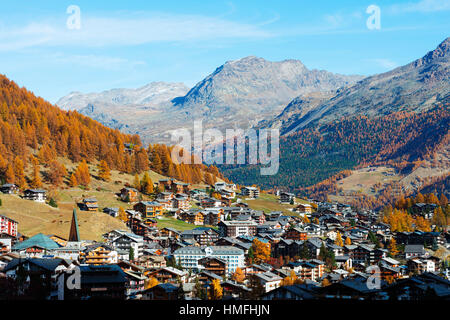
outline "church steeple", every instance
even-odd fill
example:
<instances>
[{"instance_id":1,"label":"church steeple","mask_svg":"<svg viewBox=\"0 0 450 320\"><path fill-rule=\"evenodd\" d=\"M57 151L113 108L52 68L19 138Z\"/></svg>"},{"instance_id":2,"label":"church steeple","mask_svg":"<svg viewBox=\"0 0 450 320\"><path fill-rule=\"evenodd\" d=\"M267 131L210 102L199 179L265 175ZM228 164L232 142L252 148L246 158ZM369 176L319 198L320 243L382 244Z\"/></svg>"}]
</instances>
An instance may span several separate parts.
<instances>
[{"instance_id":1,"label":"church steeple","mask_svg":"<svg viewBox=\"0 0 450 320\"><path fill-rule=\"evenodd\" d=\"M70 231L69 237L68 241L75 242L79 242L80 240L78 228L78 224L77 217L76 209L74 207Z\"/></svg>"}]
</instances>

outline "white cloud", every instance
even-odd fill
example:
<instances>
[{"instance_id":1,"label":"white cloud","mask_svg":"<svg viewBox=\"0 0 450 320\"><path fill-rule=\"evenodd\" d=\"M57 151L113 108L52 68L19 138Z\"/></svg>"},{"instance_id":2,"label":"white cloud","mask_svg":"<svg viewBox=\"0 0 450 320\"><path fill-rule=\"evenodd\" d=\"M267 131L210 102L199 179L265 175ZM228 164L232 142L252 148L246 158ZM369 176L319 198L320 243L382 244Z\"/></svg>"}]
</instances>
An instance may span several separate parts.
<instances>
[{"instance_id":1,"label":"white cloud","mask_svg":"<svg viewBox=\"0 0 450 320\"><path fill-rule=\"evenodd\" d=\"M375 63L384 69L390 70L395 68L399 66L397 63L389 59L381 58L378 58L374 59L370 59L367 61Z\"/></svg>"},{"instance_id":2,"label":"white cloud","mask_svg":"<svg viewBox=\"0 0 450 320\"><path fill-rule=\"evenodd\" d=\"M5 51L37 46L70 46L87 47L137 45L155 42L177 42L240 38L258 38L271 36L271 34L254 25L235 22L221 18L208 17L196 15L181 15L148 13L129 18L105 17L87 17L81 11L81 30L68 30L65 21L45 21L31 23L23 27L4 26L0 28L0 50Z\"/></svg>"},{"instance_id":3,"label":"white cloud","mask_svg":"<svg viewBox=\"0 0 450 320\"><path fill-rule=\"evenodd\" d=\"M390 13L406 13L417 12L424 13L444 11L450 10L450 0L422 0L418 2L412 2L401 4L394 4L387 8Z\"/></svg>"},{"instance_id":4,"label":"white cloud","mask_svg":"<svg viewBox=\"0 0 450 320\"><path fill-rule=\"evenodd\" d=\"M88 54L90 55L70 55L62 53L57 53L46 56L46 57L54 62L61 64L68 64L81 66L86 67L102 69L107 70L114 70L127 69L144 66L147 64L143 61L132 61L127 59L116 57Z\"/></svg>"}]
</instances>

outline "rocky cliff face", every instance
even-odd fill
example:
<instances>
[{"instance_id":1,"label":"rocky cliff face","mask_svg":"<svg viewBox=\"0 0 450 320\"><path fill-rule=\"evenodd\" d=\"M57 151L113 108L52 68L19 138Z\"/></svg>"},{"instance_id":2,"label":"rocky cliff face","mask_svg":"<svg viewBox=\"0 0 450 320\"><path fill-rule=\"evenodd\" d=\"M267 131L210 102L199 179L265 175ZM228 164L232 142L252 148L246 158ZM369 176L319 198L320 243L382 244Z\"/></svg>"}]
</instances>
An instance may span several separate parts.
<instances>
[{"instance_id":1,"label":"rocky cliff face","mask_svg":"<svg viewBox=\"0 0 450 320\"><path fill-rule=\"evenodd\" d=\"M351 86L337 91L335 95L315 105L311 102L300 99L295 100L284 110L301 116L293 116L284 123L282 133L287 134L309 125L326 123L345 116L362 115L372 117L387 114L392 112L405 110L419 111L426 110L436 102L444 100L450 93L450 38L446 38L435 50L429 52L422 58L388 72L368 77Z\"/></svg>"},{"instance_id":2,"label":"rocky cliff face","mask_svg":"<svg viewBox=\"0 0 450 320\"><path fill-rule=\"evenodd\" d=\"M279 62L273 62L251 56L235 61L227 62L191 89L185 97L174 100L174 104L189 116L202 117L213 120L215 118L228 118L229 122L243 125L247 124L254 125L261 120L273 117L280 108L298 95L319 91L319 92L333 90L353 83L362 78L361 76L350 76L335 74L321 70L310 70L297 60L287 60ZM235 115L229 119L230 113Z\"/></svg>"},{"instance_id":3,"label":"rocky cliff face","mask_svg":"<svg viewBox=\"0 0 450 320\"><path fill-rule=\"evenodd\" d=\"M115 89L99 93L83 94L74 92L56 102L63 109L75 109L109 126L120 129L128 133L139 133L145 142L169 142L168 131L182 127L192 128L194 120L203 119L204 128L213 127L218 129L233 128L248 128L263 120L270 120L282 111L286 104L298 95L334 90L354 83L363 77L334 74L326 71L310 70L297 60L287 60L279 62L272 62L256 57L247 57L239 60L227 62L218 68L189 91L183 84L154 83L138 89Z\"/></svg>"},{"instance_id":4,"label":"rocky cliff face","mask_svg":"<svg viewBox=\"0 0 450 320\"><path fill-rule=\"evenodd\" d=\"M90 106L96 109L107 109L107 107L122 106L154 106L169 101L174 98L185 94L190 89L181 83L153 82L138 89L114 89L97 93L91 93L85 94L78 92L73 92L66 96L58 100L57 105L61 108L67 110L80 110Z\"/></svg>"}]
</instances>

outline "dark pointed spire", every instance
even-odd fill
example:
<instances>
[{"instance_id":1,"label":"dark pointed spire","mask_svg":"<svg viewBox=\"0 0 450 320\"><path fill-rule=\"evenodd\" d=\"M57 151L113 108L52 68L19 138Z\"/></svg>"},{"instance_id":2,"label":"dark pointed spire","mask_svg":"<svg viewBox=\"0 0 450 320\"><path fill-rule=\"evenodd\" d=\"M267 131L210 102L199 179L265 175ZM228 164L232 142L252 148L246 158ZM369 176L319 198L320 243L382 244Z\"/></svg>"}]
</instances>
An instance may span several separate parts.
<instances>
[{"instance_id":1,"label":"dark pointed spire","mask_svg":"<svg viewBox=\"0 0 450 320\"><path fill-rule=\"evenodd\" d=\"M76 242L80 241L79 233L78 229L78 225L76 209L74 207L70 231L69 237L68 241Z\"/></svg>"}]
</instances>

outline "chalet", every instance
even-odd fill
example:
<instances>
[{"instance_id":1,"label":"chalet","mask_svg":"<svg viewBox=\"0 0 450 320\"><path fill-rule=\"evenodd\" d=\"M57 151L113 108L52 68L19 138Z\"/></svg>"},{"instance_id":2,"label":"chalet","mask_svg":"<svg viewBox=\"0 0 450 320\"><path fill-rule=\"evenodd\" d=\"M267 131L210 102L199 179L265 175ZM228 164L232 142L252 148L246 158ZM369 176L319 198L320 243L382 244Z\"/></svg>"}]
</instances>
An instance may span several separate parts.
<instances>
[{"instance_id":1,"label":"chalet","mask_svg":"<svg viewBox=\"0 0 450 320\"><path fill-rule=\"evenodd\" d=\"M159 202L153 201L141 201L133 206L133 210L140 212L142 215L143 219L149 218L153 218L159 216L161 216L163 212L163 207Z\"/></svg>"},{"instance_id":2,"label":"chalet","mask_svg":"<svg viewBox=\"0 0 450 320\"><path fill-rule=\"evenodd\" d=\"M426 259L412 258L407 261L407 265L408 269L409 272L415 274L420 274L426 272L435 272L436 270L436 266L434 261L430 259Z\"/></svg>"},{"instance_id":3,"label":"chalet","mask_svg":"<svg viewBox=\"0 0 450 320\"><path fill-rule=\"evenodd\" d=\"M273 271L273 267L271 265L261 264L253 264L251 265L246 267L242 269L245 275L248 276L255 275L261 273L272 271Z\"/></svg>"},{"instance_id":4,"label":"chalet","mask_svg":"<svg viewBox=\"0 0 450 320\"><path fill-rule=\"evenodd\" d=\"M418 215L423 217L426 219L432 219L434 211L437 207L437 205L432 203L415 203L411 208L411 213L416 216Z\"/></svg>"},{"instance_id":5,"label":"chalet","mask_svg":"<svg viewBox=\"0 0 450 320\"><path fill-rule=\"evenodd\" d=\"M172 189L172 185L175 180L171 178L169 179L163 179L159 180L158 184L161 189L161 191L168 191Z\"/></svg>"},{"instance_id":6,"label":"chalet","mask_svg":"<svg viewBox=\"0 0 450 320\"><path fill-rule=\"evenodd\" d=\"M22 256L25 256L31 258L37 257L42 258L45 254L50 254L61 246L59 244L52 240L47 236L40 233L22 242L18 243L11 248L12 251L18 253Z\"/></svg>"},{"instance_id":7,"label":"chalet","mask_svg":"<svg viewBox=\"0 0 450 320\"><path fill-rule=\"evenodd\" d=\"M251 214L252 219L260 225L264 224L266 222L266 218L264 212L260 211L252 211Z\"/></svg>"},{"instance_id":8,"label":"chalet","mask_svg":"<svg viewBox=\"0 0 450 320\"><path fill-rule=\"evenodd\" d=\"M101 299L116 300L125 300L128 280L124 271L117 264L110 264L108 265L102 265L98 266L94 265L83 265L79 266L81 278L80 281L81 289L68 290L66 287L64 293L64 299L69 300Z\"/></svg>"},{"instance_id":9,"label":"chalet","mask_svg":"<svg viewBox=\"0 0 450 320\"><path fill-rule=\"evenodd\" d=\"M160 229L160 235L166 237L178 239L180 237L181 233L181 231L169 227L165 227L165 228Z\"/></svg>"},{"instance_id":10,"label":"chalet","mask_svg":"<svg viewBox=\"0 0 450 320\"><path fill-rule=\"evenodd\" d=\"M178 300L180 295L181 295L182 291L180 287L171 283L161 283L149 289L143 291L141 300Z\"/></svg>"},{"instance_id":11,"label":"chalet","mask_svg":"<svg viewBox=\"0 0 450 320\"><path fill-rule=\"evenodd\" d=\"M126 296L130 298L135 297L136 295L141 293L145 288L145 282L147 278L140 272L131 271L127 270L123 270L125 274L126 279L127 279L125 287L126 289Z\"/></svg>"},{"instance_id":12,"label":"chalet","mask_svg":"<svg viewBox=\"0 0 450 320\"><path fill-rule=\"evenodd\" d=\"M139 258L143 252L144 241L143 237L130 233L124 233L119 236L111 241L112 246L114 247L118 254L120 259L124 260L128 260L132 248L133 250L135 259Z\"/></svg>"},{"instance_id":13,"label":"chalet","mask_svg":"<svg viewBox=\"0 0 450 320\"><path fill-rule=\"evenodd\" d=\"M209 272L213 273L220 277L224 277L228 274L227 269L227 262L224 260L220 258L214 257L208 257L208 256L198 260L198 264L199 270L205 270Z\"/></svg>"},{"instance_id":14,"label":"chalet","mask_svg":"<svg viewBox=\"0 0 450 320\"><path fill-rule=\"evenodd\" d=\"M349 256L345 255L338 255L340 256L335 256L335 261L338 268L341 268L347 270L353 267L352 260Z\"/></svg>"},{"instance_id":15,"label":"chalet","mask_svg":"<svg viewBox=\"0 0 450 320\"><path fill-rule=\"evenodd\" d=\"M225 189L221 189L219 192L222 197L222 198L226 198L231 200L232 199L236 197L236 195L235 191L229 189L223 188Z\"/></svg>"},{"instance_id":16,"label":"chalet","mask_svg":"<svg viewBox=\"0 0 450 320\"><path fill-rule=\"evenodd\" d=\"M172 267L163 267L163 268L150 272L146 275L149 277L152 277L156 279L161 283L176 283L181 282L181 283L185 282L188 275L189 274L185 271L180 270Z\"/></svg>"},{"instance_id":17,"label":"chalet","mask_svg":"<svg viewBox=\"0 0 450 320\"><path fill-rule=\"evenodd\" d=\"M214 245L219 246L233 246L238 248L244 251L245 254L249 253L248 252L248 251L252 245L252 243L244 242L236 238L226 237L225 237L218 239L214 244Z\"/></svg>"},{"instance_id":18,"label":"chalet","mask_svg":"<svg viewBox=\"0 0 450 320\"><path fill-rule=\"evenodd\" d=\"M232 200L232 199L225 197L222 195L220 201L221 202L220 206L231 206Z\"/></svg>"},{"instance_id":19,"label":"chalet","mask_svg":"<svg viewBox=\"0 0 450 320\"><path fill-rule=\"evenodd\" d=\"M264 288L264 292L266 293L279 287L280 287L281 282L282 278L279 276L269 271L261 273L259 273L255 274L255 277Z\"/></svg>"},{"instance_id":20,"label":"chalet","mask_svg":"<svg viewBox=\"0 0 450 320\"><path fill-rule=\"evenodd\" d=\"M156 220L148 219L143 222L137 219L131 219L127 222L132 232L137 235L142 237L145 239L149 239L155 231L155 228L157 224Z\"/></svg>"},{"instance_id":21,"label":"chalet","mask_svg":"<svg viewBox=\"0 0 450 320\"><path fill-rule=\"evenodd\" d=\"M317 289L317 297L327 299L353 299L357 300L364 299L370 299L374 297L380 290L367 287L367 279L363 277L358 277L356 278L343 280Z\"/></svg>"},{"instance_id":22,"label":"chalet","mask_svg":"<svg viewBox=\"0 0 450 320\"><path fill-rule=\"evenodd\" d=\"M1 186L0 187L0 192L1 192L5 194L17 194L19 192L19 188L14 184L5 184Z\"/></svg>"},{"instance_id":23,"label":"chalet","mask_svg":"<svg viewBox=\"0 0 450 320\"><path fill-rule=\"evenodd\" d=\"M424 273L413 277L398 280L390 285L383 288L382 290L386 292L390 299L401 300L407 300L418 301L422 300L447 301L450 299L450 281L433 273Z\"/></svg>"},{"instance_id":24,"label":"chalet","mask_svg":"<svg viewBox=\"0 0 450 320\"><path fill-rule=\"evenodd\" d=\"M328 242L326 245L326 248L334 253L335 256L338 256L343 255L344 252L342 247L337 245L333 243Z\"/></svg>"},{"instance_id":25,"label":"chalet","mask_svg":"<svg viewBox=\"0 0 450 320\"><path fill-rule=\"evenodd\" d=\"M228 280L226 281L222 281L221 285L223 289L223 295L225 298L234 299L247 299L252 290L243 284L240 284L234 281Z\"/></svg>"},{"instance_id":26,"label":"chalet","mask_svg":"<svg viewBox=\"0 0 450 320\"><path fill-rule=\"evenodd\" d=\"M324 272L324 262L320 260L313 259L309 260L299 260L295 262L290 262L287 266L297 274L302 279L308 279L314 281L318 281L323 276Z\"/></svg>"},{"instance_id":27,"label":"chalet","mask_svg":"<svg viewBox=\"0 0 450 320\"><path fill-rule=\"evenodd\" d=\"M174 196L172 192L161 192L157 194L157 198L155 198L159 201L160 200L171 200L175 197Z\"/></svg>"},{"instance_id":28,"label":"chalet","mask_svg":"<svg viewBox=\"0 0 450 320\"><path fill-rule=\"evenodd\" d=\"M39 202L45 202L47 198L46 191L42 189L28 189L24 191L24 197L25 199L34 201Z\"/></svg>"},{"instance_id":29,"label":"chalet","mask_svg":"<svg viewBox=\"0 0 450 320\"><path fill-rule=\"evenodd\" d=\"M305 230L298 228L292 228L285 232L284 239L297 240L301 241L306 240L307 240L307 233Z\"/></svg>"},{"instance_id":30,"label":"chalet","mask_svg":"<svg viewBox=\"0 0 450 320\"><path fill-rule=\"evenodd\" d=\"M185 210L189 210L191 206L189 199L189 196L186 194L181 193L177 193L173 199L173 208L175 208Z\"/></svg>"},{"instance_id":31,"label":"chalet","mask_svg":"<svg viewBox=\"0 0 450 320\"><path fill-rule=\"evenodd\" d=\"M40 296L34 297L32 298L39 299L56 300L58 296L57 285L57 277L65 272L70 265L71 264L62 259L23 258L17 258L10 261L3 270L7 277L13 279L17 279L22 269L26 273L25 280L26 291L31 293L35 292L39 292Z\"/></svg>"},{"instance_id":32,"label":"chalet","mask_svg":"<svg viewBox=\"0 0 450 320\"><path fill-rule=\"evenodd\" d=\"M200 210L191 210L187 211L183 211L179 216L180 219L188 223L196 225L203 225L204 223L204 213Z\"/></svg>"},{"instance_id":33,"label":"chalet","mask_svg":"<svg viewBox=\"0 0 450 320\"><path fill-rule=\"evenodd\" d=\"M253 221L222 221L218 223L219 229L219 235L222 237L236 237L242 235L252 236L256 235L257 228L258 224Z\"/></svg>"},{"instance_id":34,"label":"chalet","mask_svg":"<svg viewBox=\"0 0 450 320\"><path fill-rule=\"evenodd\" d=\"M223 211L222 209L206 209L208 210L204 210L204 224L206 225L217 226L222 219Z\"/></svg>"},{"instance_id":35,"label":"chalet","mask_svg":"<svg viewBox=\"0 0 450 320\"><path fill-rule=\"evenodd\" d=\"M192 230L186 230L181 233L181 238L183 241L188 240L193 240L202 246L210 245L214 243L218 240L219 236L217 231L211 228L204 227L200 227Z\"/></svg>"},{"instance_id":36,"label":"chalet","mask_svg":"<svg viewBox=\"0 0 450 320\"><path fill-rule=\"evenodd\" d=\"M241 190L241 194L246 197L248 198L252 198L254 199L259 197L259 189L255 187L243 187Z\"/></svg>"},{"instance_id":37,"label":"chalet","mask_svg":"<svg viewBox=\"0 0 450 320\"><path fill-rule=\"evenodd\" d=\"M160 269L166 267L166 260L164 256L154 255L142 255L138 260L140 266L144 267L149 270Z\"/></svg>"},{"instance_id":38,"label":"chalet","mask_svg":"<svg viewBox=\"0 0 450 320\"><path fill-rule=\"evenodd\" d=\"M189 194L191 189L191 187L189 183L174 182L171 184L171 188L172 192L176 194L176 193L183 194L181 193L188 194Z\"/></svg>"},{"instance_id":39,"label":"chalet","mask_svg":"<svg viewBox=\"0 0 450 320\"><path fill-rule=\"evenodd\" d=\"M408 259L424 256L426 252L423 245L406 245L404 250L405 258Z\"/></svg>"},{"instance_id":40,"label":"chalet","mask_svg":"<svg viewBox=\"0 0 450 320\"><path fill-rule=\"evenodd\" d=\"M138 192L135 188L125 187L120 190L120 197L122 201L129 202L136 202L139 200L138 197Z\"/></svg>"},{"instance_id":41,"label":"chalet","mask_svg":"<svg viewBox=\"0 0 450 320\"><path fill-rule=\"evenodd\" d=\"M271 246L272 252L272 256L277 258L280 257L291 257L289 258L299 257L301 251L304 245L307 249L305 242L303 241L285 239L281 239L281 240L275 243ZM308 250L307 248L308 252L309 254L309 248Z\"/></svg>"},{"instance_id":42,"label":"chalet","mask_svg":"<svg viewBox=\"0 0 450 320\"><path fill-rule=\"evenodd\" d=\"M415 231L413 232L396 232L395 238L398 244L413 245L431 245L435 242L440 245L444 245L445 241L444 237L438 232L429 232Z\"/></svg>"},{"instance_id":43,"label":"chalet","mask_svg":"<svg viewBox=\"0 0 450 320\"><path fill-rule=\"evenodd\" d=\"M283 203L290 203L295 204L295 195L292 193L285 192L281 192L280 195L280 202Z\"/></svg>"},{"instance_id":44,"label":"chalet","mask_svg":"<svg viewBox=\"0 0 450 320\"><path fill-rule=\"evenodd\" d=\"M227 186L226 182L216 182L214 186L214 190L216 191L220 191L226 188Z\"/></svg>"},{"instance_id":45,"label":"chalet","mask_svg":"<svg viewBox=\"0 0 450 320\"><path fill-rule=\"evenodd\" d=\"M175 208L174 205L174 201L173 199L169 200L161 199L156 199L157 202L159 202L164 210L170 211Z\"/></svg>"},{"instance_id":46,"label":"chalet","mask_svg":"<svg viewBox=\"0 0 450 320\"><path fill-rule=\"evenodd\" d=\"M96 265L113 264L118 262L118 256L117 252L111 246L104 244L93 244L95 245L90 245L85 248L80 254L80 261L84 264L92 265Z\"/></svg>"},{"instance_id":47,"label":"chalet","mask_svg":"<svg viewBox=\"0 0 450 320\"><path fill-rule=\"evenodd\" d=\"M312 206L309 204L298 204L294 209L294 211L301 213L309 214L312 213Z\"/></svg>"},{"instance_id":48,"label":"chalet","mask_svg":"<svg viewBox=\"0 0 450 320\"><path fill-rule=\"evenodd\" d=\"M144 215L140 212L135 210L128 209L126 210L125 211L126 215L129 223L132 223L136 221L142 222L143 220L142 216Z\"/></svg>"},{"instance_id":49,"label":"chalet","mask_svg":"<svg viewBox=\"0 0 450 320\"><path fill-rule=\"evenodd\" d=\"M98 210L98 202L96 198L86 198L82 200L84 201L83 202L82 207L85 211L88 211L93 212Z\"/></svg>"},{"instance_id":50,"label":"chalet","mask_svg":"<svg viewBox=\"0 0 450 320\"><path fill-rule=\"evenodd\" d=\"M0 256L4 254L9 253L11 250L11 239L4 239L0 238ZM1 267L0 265L0 269L1 271Z\"/></svg>"},{"instance_id":51,"label":"chalet","mask_svg":"<svg viewBox=\"0 0 450 320\"><path fill-rule=\"evenodd\" d=\"M315 291L313 291L319 287L314 285L308 284L295 284L288 286L283 286L273 290L265 294L260 298L263 300L310 300L315 298Z\"/></svg>"},{"instance_id":52,"label":"chalet","mask_svg":"<svg viewBox=\"0 0 450 320\"><path fill-rule=\"evenodd\" d=\"M119 208L105 208L104 207L103 212L115 218L117 218L119 214Z\"/></svg>"},{"instance_id":53,"label":"chalet","mask_svg":"<svg viewBox=\"0 0 450 320\"><path fill-rule=\"evenodd\" d=\"M14 220L3 215L0 215L0 235L8 235L12 237L17 237L18 227L18 222Z\"/></svg>"},{"instance_id":54,"label":"chalet","mask_svg":"<svg viewBox=\"0 0 450 320\"><path fill-rule=\"evenodd\" d=\"M206 198L202 199L200 203L203 208L215 208L223 206L221 200L211 197Z\"/></svg>"}]
</instances>

